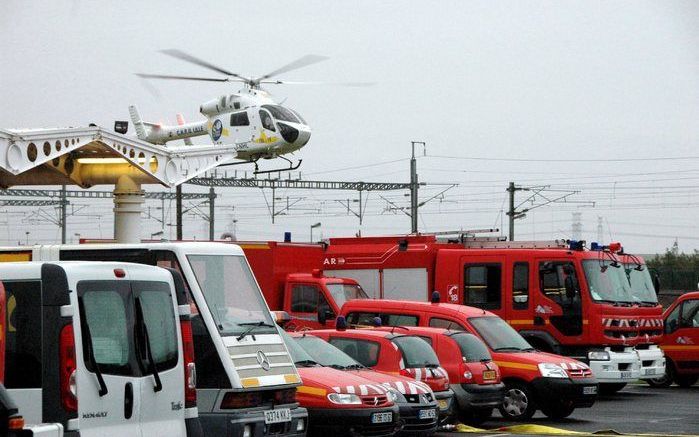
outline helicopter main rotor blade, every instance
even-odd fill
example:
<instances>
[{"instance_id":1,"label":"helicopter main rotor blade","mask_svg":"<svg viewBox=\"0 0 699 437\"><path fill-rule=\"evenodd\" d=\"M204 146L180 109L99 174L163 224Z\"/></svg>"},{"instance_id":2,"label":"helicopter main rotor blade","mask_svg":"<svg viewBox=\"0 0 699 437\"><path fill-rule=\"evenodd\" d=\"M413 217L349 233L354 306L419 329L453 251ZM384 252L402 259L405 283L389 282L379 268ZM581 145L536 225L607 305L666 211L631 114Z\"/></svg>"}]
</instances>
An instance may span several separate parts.
<instances>
[{"instance_id":1,"label":"helicopter main rotor blade","mask_svg":"<svg viewBox=\"0 0 699 437\"><path fill-rule=\"evenodd\" d=\"M279 74L297 69L323 61L329 59L329 57L318 55L306 55L294 61L271 72L259 77L254 79L255 82L259 83L264 80Z\"/></svg>"},{"instance_id":2,"label":"helicopter main rotor blade","mask_svg":"<svg viewBox=\"0 0 699 437\"><path fill-rule=\"evenodd\" d=\"M165 79L184 80L205 81L214 82L218 82L243 81L238 79L224 78L193 77L189 76L166 75L154 74L150 74L134 73L138 76L142 78L153 79Z\"/></svg>"},{"instance_id":3,"label":"helicopter main rotor blade","mask_svg":"<svg viewBox=\"0 0 699 437\"><path fill-rule=\"evenodd\" d=\"M339 86L358 87L362 87L373 86L377 84L374 82L325 82L303 81L297 81L275 80L263 80L258 83L263 84L273 84L296 85L324 85Z\"/></svg>"},{"instance_id":4,"label":"helicopter main rotor blade","mask_svg":"<svg viewBox=\"0 0 699 437\"><path fill-rule=\"evenodd\" d=\"M191 55L182 51L175 49L167 49L165 50L161 50L161 52L168 55L190 63L192 63L217 72L244 80L244 81L249 83L250 79L238 74L229 71L198 58Z\"/></svg>"}]
</instances>

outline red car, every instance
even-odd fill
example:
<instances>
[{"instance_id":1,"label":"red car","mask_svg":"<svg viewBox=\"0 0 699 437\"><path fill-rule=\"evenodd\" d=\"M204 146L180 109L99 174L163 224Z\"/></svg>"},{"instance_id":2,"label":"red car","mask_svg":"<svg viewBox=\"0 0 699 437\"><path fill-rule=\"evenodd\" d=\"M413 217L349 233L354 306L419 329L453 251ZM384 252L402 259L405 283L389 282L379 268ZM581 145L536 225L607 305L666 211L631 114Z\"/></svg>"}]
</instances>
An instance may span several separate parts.
<instances>
[{"instance_id":1,"label":"red car","mask_svg":"<svg viewBox=\"0 0 699 437\"><path fill-rule=\"evenodd\" d=\"M499 368L494 362L484 343L475 335L459 330L449 330L440 328L420 327L402 327L403 334L418 336L429 343L438 356L440 362L448 374L451 388L455 394L455 411L461 422L476 426L491 417L492 409L500 406L503 402L504 390L504 385L501 381ZM386 331L394 328L381 328Z\"/></svg>"},{"instance_id":2,"label":"red car","mask_svg":"<svg viewBox=\"0 0 699 437\"><path fill-rule=\"evenodd\" d=\"M342 306L341 313L350 325L370 325L377 316L383 326L429 326L469 332L479 337L488 347L495 362L499 367L505 387L504 402L499 408L503 417L514 420L528 420L540 408L545 415L555 419L567 417L577 408L592 406L597 398L598 385L590 369L586 364L568 357L536 351L522 336L503 320L492 313L481 309L455 304L370 299L348 301Z\"/></svg>"},{"instance_id":3,"label":"red car","mask_svg":"<svg viewBox=\"0 0 699 437\"><path fill-rule=\"evenodd\" d=\"M693 292L682 295L669 307L664 312L664 324L665 334L660 345L666 355L666 374L658 379L646 380L650 385L660 387L668 387L674 382L682 387L689 387L695 384L699 378L699 292Z\"/></svg>"},{"instance_id":4,"label":"red car","mask_svg":"<svg viewBox=\"0 0 699 437\"><path fill-rule=\"evenodd\" d=\"M316 361L322 365L360 376L396 393L397 398L396 403L399 407L400 419L402 426L400 435L430 435L437 430L437 404L432 390L425 384L406 377L378 372L365 367L349 356L327 342L313 335L305 333L290 333L291 337Z\"/></svg>"},{"instance_id":5,"label":"red car","mask_svg":"<svg viewBox=\"0 0 699 437\"><path fill-rule=\"evenodd\" d=\"M389 374L405 376L426 383L433 391L439 407L439 417L440 423L444 423L451 417L454 392L450 388L448 374L441 366L438 358L427 342L417 336L404 334L399 327L392 331L374 330L370 329L360 330L321 330L308 332L327 341L363 365L377 371Z\"/></svg>"},{"instance_id":6,"label":"red car","mask_svg":"<svg viewBox=\"0 0 699 437\"><path fill-rule=\"evenodd\" d=\"M302 380L303 385L297 388L297 402L308 410L309 423L307 432L309 436L323 435L354 436L393 436L400 428L398 405L394 404L397 399L395 392L358 375L320 365L297 343L282 330L279 330L296 365Z\"/></svg>"}]
</instances>

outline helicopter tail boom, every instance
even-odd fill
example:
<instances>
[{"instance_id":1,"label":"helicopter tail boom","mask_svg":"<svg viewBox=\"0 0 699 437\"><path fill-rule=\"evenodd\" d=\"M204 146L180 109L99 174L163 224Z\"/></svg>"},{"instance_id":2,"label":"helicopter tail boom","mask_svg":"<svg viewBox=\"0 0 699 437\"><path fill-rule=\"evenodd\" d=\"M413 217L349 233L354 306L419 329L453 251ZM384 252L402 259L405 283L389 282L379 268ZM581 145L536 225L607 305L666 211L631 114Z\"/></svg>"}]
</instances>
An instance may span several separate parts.
<instances>
[{"instance_id":1,"label":"helicopter tail boom","mask_svg":"<svg viewBox=\"0 0 699 437\"><path fill-rule=\"evenodd\" d=\"M207 125L207 121L188 123L182 123L177 126L173 126L144 122L141 117L136 107L133 104L129 109L130 116L133 123L139 139L155 144L163 145L170 141L204 135L208 135Z\"/></svg>"}]
</instances>

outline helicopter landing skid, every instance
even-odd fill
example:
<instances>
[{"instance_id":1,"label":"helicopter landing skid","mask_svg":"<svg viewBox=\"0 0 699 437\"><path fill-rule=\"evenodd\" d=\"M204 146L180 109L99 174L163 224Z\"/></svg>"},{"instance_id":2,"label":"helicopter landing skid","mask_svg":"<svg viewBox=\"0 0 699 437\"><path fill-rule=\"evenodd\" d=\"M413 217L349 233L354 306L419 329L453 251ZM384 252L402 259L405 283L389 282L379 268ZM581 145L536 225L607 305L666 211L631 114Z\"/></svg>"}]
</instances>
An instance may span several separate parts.
<instances>
[{"instance_id":1,"label":"helicopter landing skid","mask_svg":"<svg viewBox=\"0 0 699 437\"><path fill-rule=\"evenodd\" d=\"M299 168L302 162L302 159L299 159L297 163L294 165L291 160L283 156L277 156L277 158L283 159L289 163L289 167L285 168L272 169L268 170L259 170L258 166L257 161L254 162L255 166L255 171L252 173L256 175L259 174L265 174L278 172L295 170Z\"/></svg>"}]
</instances>

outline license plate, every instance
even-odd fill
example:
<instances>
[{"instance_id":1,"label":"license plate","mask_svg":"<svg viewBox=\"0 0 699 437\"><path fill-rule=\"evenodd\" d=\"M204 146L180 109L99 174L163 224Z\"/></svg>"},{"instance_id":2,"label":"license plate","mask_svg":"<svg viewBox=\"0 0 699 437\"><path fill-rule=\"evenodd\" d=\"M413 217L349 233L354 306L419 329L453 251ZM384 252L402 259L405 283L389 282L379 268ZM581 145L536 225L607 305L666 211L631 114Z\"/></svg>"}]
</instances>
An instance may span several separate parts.
<instances>
[{"instance_id":1,"label":"license plate","mask_svg":"<svg viewBox=\"0 0 699 437\"><path fill-rule=\"evenodd\" d=\"M265 424L270 424L286 422L291 422L291 413L289 408L284 408L282 409L277 409L264 411Z\"/></svg>"},{"instance_id":2,"label":"license plate","mask_svg":"<svg viewBox=\"0 0 699 437\"><path fill-rule=\"evenodd\" d=\"M620 372L620 377L623 379L628 379L632 378L632 372L628 371L624 371Z\"/></svg>"},{"instance_id":3,"label":"license plate","mask_svg":"<svg viewBox=\"0 0 699 437\"><path fill-rule=\"evenodd\" d=\"M492 380L496 379L496 372L493 370L483 371L483 379L486 380Z\"/></svg>"},{"instance_id":4,"label":"license plate","mask_svg":"<svg viewBox=\"0 0 699 437\"><path fill-rule=\"evenodd\" d=\"M590 386L586 387L583 387L583 394L586 395L592 395L597 394L598 387L596 386Z\"/></svg>"},{"instance_id":5,"label":"license plate","mask_svg":"<svg viewBox=\"0 0 699 437\"><path fill-rule=\"evenodd\" d=\"M443 399L441 399L437 401L439 408L443 410L448 408L448 404L447 400Z\"/></svg>"},{"instance_id":6,"label":"license plate","mask_svg":"<svg viewBox=\"0 0 699 437\"><path fill-rule=\"evenodd\" d=\"M425 410L420 410L418 416L419 419L431 419L436 418L436 410L434 409L429 409Z\"/></svg>"},{"instance_id":7,"label":"license plate","mask_svg":"<svg viewBox=\"0 0 699 437\"><path fill-rule=\"evenodd\" d=\"M393 418L392 417L392 412L381 412L379 413L373 413L371 417L371 422L375 424L378 423L388 423L392 422Z\"/></svg>"},{"instance_id":8,"label":"license plate","mask_svg":"<svg viewBox=\"0 0 699 437\"><path fill-rule=\"evenodd\" d=\"M657 369L653 368L649 369L645 369L645 375L655 375Z\"/></svg>"}]
</instances>

